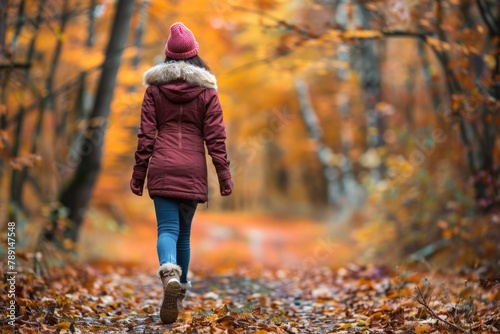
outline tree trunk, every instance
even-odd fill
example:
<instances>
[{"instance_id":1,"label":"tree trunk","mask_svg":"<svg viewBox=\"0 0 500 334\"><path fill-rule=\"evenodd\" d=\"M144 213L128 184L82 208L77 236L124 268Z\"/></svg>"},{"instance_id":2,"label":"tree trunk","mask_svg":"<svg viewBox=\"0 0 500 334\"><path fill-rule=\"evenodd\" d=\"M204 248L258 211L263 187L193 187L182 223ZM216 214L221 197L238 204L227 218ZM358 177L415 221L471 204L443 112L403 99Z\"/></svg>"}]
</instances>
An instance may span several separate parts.
<instances>
[{"instance_id":1,"label":"tree trunk","mask_svg":"<svg viewBox=\"0 0 500 334\"><path fill-rule=\"evenodd\" d=\"M0 57L4 57L5 51L5 42L7 19L7 12L8 0L0 0ZM0 106L4 105L5 97L6 97L5 88L7 85L7 81L3 72L0 68L0 83L2 87ZM0 112L0 131L4 131L7 127L7 117L6 112ZM3 159L0 159L0 175L3 175L4 163ZM2 181L0 177L0 186Z\"/></svg>"},{"instance_id":2,"label":"tree trunk","mask_svg":"<svg viewBox=\"0 0 500 334\"><path fill-rule=\"evenodd\" d=\"M0 0L0 55L6 54L5 53L6 49L5 48L6 32L7 24L7 16L8 0Z\"/></svg>"},{"instance_id":3,"label":"tree trunk","mask_svg":"<svg viewBox=\"0 0 500 334\"><path fill-rule=\"evenodd\" d=\"M81 143L81 148L78 152L83 152L73 177L67 186L60 194L60 203L68 209L69 224L64 227L62 238L77 242L84 216L100 171L103 152L104 137L118 71L120 66L123 51L126 45L130 26L130 20L133 12L134 0L118 0L114 20L103 67L100 77L93 109L89 117L88 127L85 132L85 136ZM45 233L45 238L59 245L62 240L57 240L60 236L56 235L55 227L56 221L54 221L54 227Z\"/></svg>"},{"instance_id":4,"label":"tree trunk","mask_svg":"<svg viewBox=\"0 0 500 334\"><path fill-rule=\"evenodd\" d=\"M359 54L355 67L360 76L363 99L366 111L367 125L367 143L368 149L375 150L380 147L385 145L383 137L385 129L385 122L383 116L376 108L377 104L382 101L381 81L381 77L379 59L375 47L375 41L366 39L360 47ZM357 15L359 16L359 24L366 29L370 29L370 11L363 5L358 5ZM371 179L375 182L382 180L384 176L384 166L380 158L380 163L376 166L371 166Z\"/></svg>"},{"instance_id":5,"label":"tree trunk","mask_svg":"<svg viewBox=\"0 0 500 334\"><path fill-rule=\"evenodd\" d=\"M146 23L148 18L148 12L149 0L142 0L140 7L139 12L138 24L134 41L135 53L134 57L132 59L132 66L135 71L140 63L141 57L141 51Z\"/></svg>"},{"instance_id":6,"label":"tree trunk","mask_svg":"<svg viewBox=\"0 0 500 334\"><path fill-rule=\"evenodd\" d=\"M23 171L19 171L13 168L10 183L10 206L9 210L11 220L17 221L19 210L23 209L22 196L22 183ZM26 111L25 106L21 106L18 111L17 117L18 121L15 132L14 138L14 143L10 154L14 157L18 156L22 139L23 127ZM35 49L35 44L39 31L39 27L42 17L42 11L43 7L42 2L40 2L37 9L37 15L34 22L34 28L35 30L29 44L26 60L26 64L31 64ZM25 20L24 19L25 1L23 0L19 3L18 16L18 23L10 45L15 53L17 50L17 40L19 36ZM25 83L29 81L30 71L28 66L24 71L23 75ZM7 84L3 88L2 94L6 94ZM6 74L7 78L10 77L10 68ZM6 97L2 95L2 104Z\"/></svg>"},{"instance_id":7,"label":"tree trunk","mask_svg":"<svg viewBox=\"0 0 500 334\"><path fill-rule=\"evenodd\" d=\"M40 100L39 111L34 132L31 138L31 154L37 154L43 127L45 113L48 107L54 107L53 84L63 45L63 38L59 37L57 41L48 76L45 83L45 87L46 95ZM13 179L13 180L18 180L17 185L18 190L14 194L13 201L20 204L21 202L24 186L24 184L28 178L29 168L30 167L24 166L18 179ZM61 20L59 25L60 37L63 34L67 23L69 19L69 0L65 0L62 5L61 16ZM30 46L29 57L33 57L34 47L34 41ZM25 116L26 110L23 110L23 112L20 116L20 124ZM37 31L34 37L35 39L38 34L38 28ZM41 5L38 10L42 10ZM25 72L26 77L29 75ZM41 15L37 16L41 19Z\"/></svg>"},{"instance_id":8,"label":"tree trunk","mask_svg":"<svg viewBox=\"0 0 500 334\"><path fill-rule=\"evenodd\" d=\"M89 49L90 48L94 46L95 39L95 35L94 31L95 27L95 18L96 20L95 14L96 4L96 0L91 0L89 10L88 17L87 36L86 45Z\"/></svg>"},{"instance_id":9,"label":"tree trunk","mask_svg":"<svg viewBox=\"0 0 500 334\"><path fill-rule=\"evenodd\" d=\"M301 114L307 128L310 138L314 140L317 148L316 151L318 158L322 165L324 174L327 184L328 202L335 207L340 207L342 195L340 189L340 174L337 168L332 165L332 161L333 151L323 142L323 135L321 127L315 111L310 101L307 85L303 80L296 80L296 90L299 101Z\"/></svg>"},{"instance_id":10,"label":"tree trunk","mask_svg":"<svg viewBox=\"0 0 500 334\"><path fill-rule=\"evenodd\" d=\"M414 105L415 107L415 82L416 78L417 68L415 64L410 64L408 68L408 72L407 77L405 84L407 93L409 98L405 101L406 103L405 110L406 122L409 127L407 133L409 134L413 133L415 122L413 115L415 111Z\"/></svg>"},{"instance_id":11,"label":"tree trunk","mask_svg":"<svg viewBox=\"0 0 500 334\"><path fill-rule=\"evenodd\" d=\"M354 168L354 164L350 156L350 152L353 145L352 136L353 127L345 126L352 122L350 112L349 88L344 84L336 93L336 99L340 114L341 125L339 129L343 155L341 163L341 190L347 205L343 205L343 210L347 212L363 206L365 201L365 188L358 180ZM340 5L339 1L332 4L335 11L335 23L340 25L343 29L350 28L354 28L357 22L349 22L349 16L344 5ZM337 61L351 63L353 53L359 52L356 46L351 46L346 43L341 43L339 46L335 56ZM341 68L336 69L337 78L341 81L346 81L349 77L351 73L351 69Z\"/></svg>"},{"instance_id":12,"label":"tree trunk","mask_svg":"<svg viewBox=\"0 0 500 334\"><path fill-rule=\"evenodd\" d=\"M431 64L428 58L425 47L425 42L418 38L417 43L417 47L421 62L422 74L424 80L430 93L431 97L432 104L434 111L439 115L442 109L441 104L442 103L441 94L440 84L432 77L431 68ZM439 118L441 125L444 125L441 117Z\"/></svg>"},{"instance_id":13,"label":"tree trunk","mask_svg":"<svg viewBox=\"0 0 500 334\"><path fill-rule=\"evenodd\" d=\"M467 151L467 162L470 174L474 181L475 197L479 210L483 212L496 211L500 209L499 190L499 169L495 167L494 154L496 139L496 124L498 117L498 112L486 105L482 105L474 112L478 114L474 122L469 121L468 112L463 105L452 110L451 121L458 124L461 139ZM446 76L447 87L450 97L464 94L464 90L450 65L450 55L443 51L439 51L432 48L438 59ZM490 7L481 0L476 0L484 22L488 27L490 40L486 44L490 44L496 39L498 43L500 29L497 18ZM444 8L442 0L436 0L436 19L437 35L441 41L448 42L448 38L442 27ZM489 87L482 93L488 96L495 93L494 87L498 84L495 72L499 68L497 60L497 69L492 71L493 87ZM467 7L462 7L462 13L465 19L465 24L470 26L473 20ZM476 78L482 75L482 59L476 59L478 71ZM484 53L490 52L492 47L487 45Z\"/></svg>"},{"instance_id":14,"label":"tree trunk","mask_svg":"<svg viewBox=\"0 0 500 334\"><path fill-rule=\"evenodd\" d=\"M500 118L499 108L483 103L480 107L478 112L481 114L480 122L472 125L477 129L475 138L478 143L479 150L481 151L479 167L477 172L474 176L474 184L476 192L476 199L481 210L485 212L494 211L498 212L500 208L500 165L498 159L498 155L495 156L497 142L497 130ZM496 101L500 100L500 53L497 51L500 50L500 5L497 0L491 4L486 1L481 0L477 0L477 4L482 18L488 29L488 37L483 54L488 54L492 55L496 65L488 73L491 79L491 84L486 87L481 87L482 76L487 72L485 62L482 56L472 55L468 58L475 73L475 80L485 96L488 96ZM475 24L469 9L470 3L467 3L462 6L462 11L468 28Z\"/></svg>"}]
</instances>

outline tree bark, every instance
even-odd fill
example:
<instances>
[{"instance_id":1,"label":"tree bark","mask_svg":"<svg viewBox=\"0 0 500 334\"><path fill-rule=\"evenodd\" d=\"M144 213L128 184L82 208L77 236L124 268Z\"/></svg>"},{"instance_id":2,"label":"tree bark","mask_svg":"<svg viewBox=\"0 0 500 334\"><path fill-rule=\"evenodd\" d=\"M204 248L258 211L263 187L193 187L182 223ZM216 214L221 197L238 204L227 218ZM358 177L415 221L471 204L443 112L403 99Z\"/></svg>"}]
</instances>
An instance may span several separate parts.
<instances>
[{"instance_id":1,"label":"tree bark","mask_svg":"<svg viewBox=\"0 0 500 334\"><path fill-rule=\"evenodd\" d=\"M383 137L385 129L385 121L383 115L376 109L376 105L382 101L382 97L381 78L379 57L376 52L374 40L367 40L360 46L359 55L355 67L359 74L360 78L364 104L366 109L367 129L367 146L369 150L375 150L380 147L385 145ZM359 24L365 29L370 29L369 11L363 4L357 5L358 10ZM370 174L372 181L376 182L382 180L384 176L384 165L381 158L380 164L371 168Z\"/></svg>"},{"instance_id":2,"label":"tree bark","mask_svg":"<svg viewBox=\"0 0 500 334\"><path fill-rule=\"evenodd\" d=\"M0 57L3 58L5 53L5 38L6 34L7 14L7 10L8 0L0 0ZM0 105L5 105L6 95L5 90L7 83L5 76L1 68L0 71L0 82L2 90L0 93ZM6 112L0 112L0 131L4 131L7 127L7 117ZM0 175L3 175L4 163L4 159L0 159ZM0 187L2 187L3 178L0 177Z\"/></svg>"},{"instance_id":3,"label":"tree bark","mask_svg":"<svg viewBox=\"0 0 500 334\"><path fill-rule=\"evenodd\" d=\"M422 74L424 80L431 96L432 105L435 112L439 113L441 109L441 91L440 86L433 78L431 72L431 64L426 53L425 42L418 38L417 43L417 47L421 62ZM441 123L444 123L441 118L440 119Z\"/></svg>"},{"instance_id":4,"label":"tree bark","mask_svg":"<svg viewBox=\"0 0 500 334\"><path fill-rule=\"evenodd\" d=\"M139 15L139 20L134 41L135 53L134 57L132 59L132 66L134 70L137 69L141 59L141 49L143 44L143 40L145 28L148 17L148 12L149 0L143 0L141 3L138 15Z\"/></svg>"},{"instance_id":5,"label":"tree bark","mask_svg":"<svg viewBox=\"0 0 500 334\"><path fill-rule=\"evenodd\" d=\"M500 118L499 109L491 106L484 102L480 107L478 112L481 114L480 122L472 125L478 130L476 141L479 141L478 146L481 151L479 169L475 176L476 199L481 209L486 212L500 210L500 171L498 157L495 153L497 142L497 130ZM482 86L483 95L491 97L497 101L500 99L500 53L497 51L500 50L500 5L497 1L492 4L486 1L481 0L477 0L477 4L482 18L488 29L488 37L485 44L483 54L488 54L492 55L495 62L493 69L485 72L486 66L483 56L471 55L469 59L475 72L475 80L478 86ZM472 4L467 3L461 8L467 25L469 27L475 24L474 19L468 7ZM482 84L482 76L490 74L491 84L485 88Z\"/></svg>"},{"instance_id":6,"label":"tree bark","mask_svg":"<svg viewBox=\"0 0 500 334\"><path fill-rule=\"evenodd\" d=\"M323 134L315 111L310 101L307 85L304 81L300 79L296 81L296 90L299 101L301 114L307 128L310 138L313 139L317 147L316 151L319 160L323 167L324 174L327 184L328 202L335 207L339 207L341 203L340 178L340 174L337 168L332 165L332 160L333 152L329 147L325 145L323 138Z\"/></svg>"},{"instance_id":7,"label":"tree bark","mask_svg":"<svg viewBox=\"0 0 500 334\"><path fill-rule=\"evenodd\" d=\"M474 181L474 189L476 202L479 210L485 213L491 211L498 211L500 207L498 179L500 171L495 166L494 155L496 132L495 122L499 114L485 105L481 105L476 112L478 116L474 122L469 122L467 115L468 111L462 106L452 111L452 121L458 123L461 139L467 151L467 161L470 174ZM448 92L449 96L464 94L464 90L450 65L450 55L443 51L439 51L433 48L446 76ZM488 26L490 40L487 44L494 40L497 32L497 26L490 19L496 17L488 6L479 0L477 1L484 23ZM436 0L436 19L437 35L441 41L448 42L448 38L442 27L444 12L442 0ZM467 7L462 7L462 13L465 19L465 25L471 26L474 21ZM479 57L476 61L478 69L476 75L476 79L482 75L482 61ZM486 96L494 92L493 86L485 92ZM495 68L492 72L494 85L495 87ZM486 44L485 54L491 51Z\"/></svg>"},{"instance_id":8,"label":"tree bark","mask_svg":"<svg viewBox=\"0 0 500 334\"><path fill-rule=\"evenodd\" d=\"M10 183L10 206L9 210L11 219L17 221L19 209L23 209L23 204L21 200L22 194L22 190L21 179L23 171L19 171L13 168ZM34 53L35 44L39 30L39 26L42 16L42 3L40 2L37 9L37 15L35 19L34 26L35 31L30 41L24 69L23 77L26 82L29 80L30 71L30 67ZM22 138L22 132L26 110L25 106L21 106L18 111L17 117L18 121L15 132L14 139L14 143L10 154L14 157L18 156ZM17 41L22 29L24 22L25 0L22 0L19 5L18 12L18 21L11 43L11 48L13 49L14 55L17 53ZM6 72L5 84L2 90L2 103L5 103L8 80L9 80L12 69L12 67ZM11 65L15 68L20 67L15 64L15 56L13 56ZM2 126L8 127L7 126L6 122L2 121Z\"/></svg>"},{"instance_id":9,"label":"tree bark","mask_svg":"<svg viewBox=\"0 0 500 334\"><path fill-rule=\"evenodd\" d=\"M352 128L343 125L351 121L350 108L350 103L348 89L345 85L336 93L336 99L340 114L341 125L339 129L343 155L341 163L341 191L347 205L342 206L343 211L347 212L364 205L365 192L365 188L358 180L354 168L354 164L350 156L350 152L353 144L352 139ZM349 22L345 7L346 6L334 1L333 6L335 13L335 24L340 25L344 30L348 27L355 26L357 22ZM335 56L337 61L352 63L353 54L360 51L356 46L351 46L346 43L340 43ZM336 70L337 77L340 81L344 81L348 79L351 72L351 69L340 68Z\"/></svg>"},{"instance_id":10,"label":"tree bark","mask_svg":"<svg viewBox=\"0 0 500 334\"><path fill-rule=\"evenodd\" d=\"M45 90L48 94L40 100L38 115L33 135L31 139L31 154L37 154L41 135L43 128L44 116L48 107L54 107L54 97L52 97L53 87L55 76L63 45L63 40L60 36L57 41L48 76L45 83ZM29 168L24 166L19 176L13 179L13 181L17 181L16 190L13 194L13 203L21 204L24 184L28 178ZM61 12L61 20L59 26L61 37L64 32L67 23L69 19L69 0L64 0ZM34 47L34 42L30 44L29 57L33 57ZM26 114L26 108L23 108L23 112L20 116L19 123L21 123ZM41 20L41 10L44 8L40 4L39 11L39 17ZM38 34L38 26L37 31L33 38L35 39ZM25 74L26 80L29 76L26 71Z\"/></svg>"},{"instance_id":11,"label":"tree bark","mask_svg":"<svg viewBox=\"0 0 500 334\"><path fill-rule=\"evenodd\" d=\"M62 236L63 239L68 239L74 242L78 240L79 233L84 217L89 202L100 171L103 152L104 137L118 71L120 66L123 51L126 45L134 6L134 0L118 0L111 33L106 52L105 60L100 77L93 109L89 117L88 127L85 132L85 136L81 143L81 148L79 152L86 153L80 160L76 168L76 172L67 186L61 193L59 198L62 205L68 209L69 224L65 226ZM45 238L60 246L60 240L56 240L55 227L45 233Z\"/></svg>"},{"instance_id":12,"label":"tree bark","mask_svg":"<svg viewBox=\"0 0 500 334\"><path fill-rule=\"evenodd\" d=\"M87 35L86 46L89 48L93 47L95 39L95 35L94 31L95 27L95 18L96 0L91 0L90 2L90 6L88 16L88 20L89 20L87 28Z\"/></svg>"},{"instance_id":13,"label":"tree bark","mask_svg":"<svg viewBox=\"0 0 500 334\"><path fill-rule=\"evenodd\" d=\"M405 84L408 96L408 99L404 102L406 102L405 110L406 122L409 126L407 133L409 134L413 133L415 122L413 115L415 111L414 105L415 107L415 82L416 78L417 68L415 64L410 64L408 68L408 72L407 77Z\"/></svg>"},{"instance_id":14,"label":"tree bark","mask_svg":"<svg viewBox=\"0 0 500 334\"><path fill-rule=\"evenodd\" d=\"M7 16L8 0L0 0L0 55L6 54L5 53L6 49L5 48L6 32L7 24Z\"/></svg>"}]
</instances>

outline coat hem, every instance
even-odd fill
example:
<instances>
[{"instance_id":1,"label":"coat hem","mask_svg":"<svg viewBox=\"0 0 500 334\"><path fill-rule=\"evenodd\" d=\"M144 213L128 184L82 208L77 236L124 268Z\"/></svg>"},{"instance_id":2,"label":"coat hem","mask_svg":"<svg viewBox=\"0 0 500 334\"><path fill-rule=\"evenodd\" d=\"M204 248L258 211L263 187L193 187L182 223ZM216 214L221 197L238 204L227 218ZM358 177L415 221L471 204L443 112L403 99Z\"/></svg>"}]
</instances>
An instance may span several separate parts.
<instances>
[{"instance_id":1,"label":"coat hem","mask_svg":"<svg viewBox=\"0 0 500 334\"><path fill-rule=\"evenodd\" d=\"M149 195L151 199L155 196L167 197L172 198L185 199L192 200L196 200L200 203L204 203L208 201L208 196L201 196L196 194L184 192L176 191L163 190L157 189L151 189L153 190L148 190Z\"/></svg>"}]
</instances>

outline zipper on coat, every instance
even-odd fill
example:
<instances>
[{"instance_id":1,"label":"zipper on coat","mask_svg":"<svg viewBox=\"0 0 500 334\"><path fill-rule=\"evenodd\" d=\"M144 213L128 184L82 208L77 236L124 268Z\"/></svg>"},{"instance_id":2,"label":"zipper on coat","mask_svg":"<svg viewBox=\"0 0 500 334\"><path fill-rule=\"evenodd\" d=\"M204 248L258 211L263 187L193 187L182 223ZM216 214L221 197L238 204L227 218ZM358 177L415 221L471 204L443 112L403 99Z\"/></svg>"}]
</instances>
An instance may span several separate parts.
<instances>
[{"instance_id":1,"label":"zipper on coat","mask_svg":"<svg viewBox=\"0 0 500 334\"><path fill-rule=\"evenodd\" d=\"M180 112L178 124L179 128L178 135L178 148L181 149L182 149L182 122L183 110L183 106L180 106Z\"/></svg>"}]
</instances>

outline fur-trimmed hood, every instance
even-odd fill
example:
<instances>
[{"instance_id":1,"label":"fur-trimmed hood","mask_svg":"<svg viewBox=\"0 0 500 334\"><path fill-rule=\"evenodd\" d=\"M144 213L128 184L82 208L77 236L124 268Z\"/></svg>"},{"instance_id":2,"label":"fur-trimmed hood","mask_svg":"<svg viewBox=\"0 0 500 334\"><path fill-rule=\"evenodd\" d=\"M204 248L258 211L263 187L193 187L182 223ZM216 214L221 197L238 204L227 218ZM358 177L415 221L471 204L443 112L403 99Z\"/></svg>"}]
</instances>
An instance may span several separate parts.
<instances>
[{"instance_id":1,"label":"fur-trimmed hood","mask_svg":"<svg viewBox=\"0 0 500 334\"><path fill-rule=\"evenodd\" d=\"M143 83L146 85L154 85L159 86L166 83L177 80L183 80L192 85L206 88L217 89L217 84L215 76L207 70L184 62L169 62L156 65L145 72L143 78Z\"/></svg>"}]
</instances>

